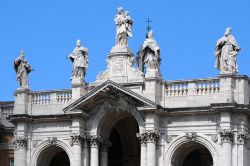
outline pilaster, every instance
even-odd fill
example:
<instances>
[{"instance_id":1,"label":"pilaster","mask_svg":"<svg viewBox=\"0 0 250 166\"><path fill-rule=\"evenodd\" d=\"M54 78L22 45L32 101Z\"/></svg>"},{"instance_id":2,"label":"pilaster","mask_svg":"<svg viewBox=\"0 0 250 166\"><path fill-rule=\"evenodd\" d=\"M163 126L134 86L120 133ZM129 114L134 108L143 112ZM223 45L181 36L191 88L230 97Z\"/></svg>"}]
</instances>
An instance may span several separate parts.
<instances>
[{"instance_id":1,"label":"pilaster","mask_svg":"<svg viewBox=\"0 0 250 166\"><path fill-rule=\"evenodd\" d=\"M27 163L26 158L26 152L28 143L28 139L25 137L16 137L16 139L15 137L13 141L14 149L14 157L15 159L14 166L26 166Z\"/></svg>"}]
</instances>

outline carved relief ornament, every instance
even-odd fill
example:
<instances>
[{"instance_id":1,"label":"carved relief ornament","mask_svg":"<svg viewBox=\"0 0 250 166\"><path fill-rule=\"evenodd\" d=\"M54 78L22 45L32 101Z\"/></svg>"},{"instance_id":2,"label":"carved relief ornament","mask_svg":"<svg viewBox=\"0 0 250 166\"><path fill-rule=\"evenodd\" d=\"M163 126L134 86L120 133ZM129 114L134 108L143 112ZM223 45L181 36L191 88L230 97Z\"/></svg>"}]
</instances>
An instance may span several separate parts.
<instances>
[{"instance_id":1,"label":"carved relief ornament","mask_svg":"<svg viewBox=\"0 0 250 166\"><path fill-rule=\"evenodd\" d=\"M248 134L247 132L241 131L243 132L238 132L237 135L238 144L246 144L248 139L249 139Z\"/></svg>"},{"instance_id":2,"label":"carved relief ornament","mask_svg":"<svg viewBox=\"0 0 250 166\"><path fill-rule=\"evenodd\" d=\"M26 148L28 144L28 139L24 137L18 137L13 140L14 149L17 150L21 148Z\"/></svg>"},{"instance_id":3,"label":"carved relief ornament","mask_svg":"<svg viewBox=\"0 0 250 166\"><path fill-rule=\"evenodd\" d=\"M233 135L234 135L232 131L230 130L223 130L219 131L219 132L221 139L222 142L232 142L233 140Z\"/></svg>"},{"instance_id":4,"label":"carved relief ornament","mask_svg":"<svg viewBox=\"0 0 250 166\"><path fill-rule=\"evenodd\" d=\"M192 142L196 140L197 134L196 132L188 132L187 134L186 132L186 138L190 141L188 142Z\"/></svg>"},{"instance_id":5,"label":"carved relief ornament","mask_svg":"<svg viewBox=\"0 0 250 166\"><path fill-rule=\"evenodd\" d=\"M82 134L73 134L75 135L71 135L70 138L70 142L71 146L76 145L80 145L85 138L86 140L86 136Z\"/></svg>"},{"instance_id":6,"label":"carved relief ornament","mask_svg":"<svg viewBox=\"0 0 250 166\"><path fill-rule=\"evenodd\" d=\"M88 139L89 142L91 147L96 147L100 146L103 141L103 138L100 136L96 135L94 136L90 136Z\"/></svg>"}]
</instances>

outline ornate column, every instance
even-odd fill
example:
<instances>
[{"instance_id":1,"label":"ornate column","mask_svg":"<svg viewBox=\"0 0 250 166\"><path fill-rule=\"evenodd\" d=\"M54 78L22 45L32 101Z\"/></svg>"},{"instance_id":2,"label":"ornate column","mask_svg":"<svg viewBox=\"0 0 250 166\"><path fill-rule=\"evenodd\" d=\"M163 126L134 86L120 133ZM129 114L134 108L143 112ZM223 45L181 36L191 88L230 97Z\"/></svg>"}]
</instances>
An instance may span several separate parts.
<instances>
[{"instance_id":1,"label":"ornate column","mask_svg":"<svg viewBox=\"0 0 250 166\"><path fill-rule=\"evenodd\" d=\"M108 166L108 148L111 144L109 141L105 140L104 140L101 145L100 150L100 166Z\"/></svg>"},{"instance_id":2,"label":"ornate column","mask_svg":"<svg viewBox=\"0 0 250 166\"><path fill-rule=\"evenodd\" d=\"M99 147L100 145L103 141L101 137L102 136L90 136L89 140L90 146L90 166L99 166Z\"/></svg>"},{"instance_id":3,"label":"ornate column","mask_svg":"<svg viewBox=\"0 0 250 166\"><path fill-rule=\"evenodd\" d=\"M15 161L14 162L14 166L26 166L26 150L28 143L28 139L24 137L18 137L13 140L14 148L14 157Z\"/></svg>"},{"instance_id":4,"label":"ornate column","mask_svg":"<svg viewBox=\"0 0 250 166\"><path fill-rule=\"evenodd\" d=\"M146 166L147 164L147 140L146 133L141 133L143 134L138 133L137 136L138 140L139 138L141 150L140 156L141 154L140 159L140 166Z\"/></svg>"},{"instance_id":5,"label":"ornate column","mask_svg":"<svg viewBox=\"0 0 250 166\"><path fill-rule=\"evenodd\" d=\"M89 152L90 154L89 149L88 141L86 138L84 141L83 139L83 143L82 150L83 148L82 158L82 162L83 166L89 166Z\"/></svg>"},{"instance_id":6,"label":"ornate column","mask_svg":"<svg viewBox=\"0 0 250 166\"><path fill-rule=\"evenodd\" d=\"M148 131L144 134L146 134L147 146L147 166L156 166L156 144L158 140L160 135L159 136L159 132L155 131Z\"/></svg>"},{"instance_id":7,"label":"ornate column","mask_svg":"<svg viewBox=\"0 0 250 166\"><path fill-rule=\"evenodd\" d=\"M247 166L248 164L248 152L247 145L248 137L248 133L244 131L241 131L237 133L237 137L238 151L238 166Z\"/></svg>"},{"instance_id":8,"label":"ornate column","mask_svg":"<svg viewBox=\"0 0 250 166\"><path fill-rule=\"evenodd\" d=\"M233 132L230 130L223 130L219 132L221 138L222 148L222 154L223 166L232 166L232 146L233 136Z\"/></svg>"},{"instance_id":9,"label":"ornate column","mask_svg":"<svg viewBox=\"0 0 250 166\"><path fill-rule=\"evenodd\" d=\"M81 145L82 147L82 142L85 138L85 136L80 134L77 134L69 136L71 137L71 146L73 146L73 159L72 161L74 162L72 162L74 166L82 166L82 150Z\"/></svg>"}]
</instances>

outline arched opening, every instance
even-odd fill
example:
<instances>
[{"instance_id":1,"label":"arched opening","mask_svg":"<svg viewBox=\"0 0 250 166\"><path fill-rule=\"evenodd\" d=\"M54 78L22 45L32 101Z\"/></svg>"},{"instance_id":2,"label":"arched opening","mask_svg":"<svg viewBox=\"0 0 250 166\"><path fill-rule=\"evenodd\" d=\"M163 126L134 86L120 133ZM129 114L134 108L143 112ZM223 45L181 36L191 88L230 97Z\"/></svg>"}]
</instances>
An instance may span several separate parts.
<instances>
[{"instance_id":1,"label":"arched opening","mask_svg":"<svg viewBox=\"0 0 250 166\"><path fill-rule=\"evenodd\" d=\"M57 146L50 146L48 147L42 151L38 158L37 162L37 166L70 166L70 161L68 156L66 152L61 148Z\"/></svg>"},{"instance_id":2,"label":"arched opening","mask_svg":"<svg viewBox=\"0 0 250 166\"><path fill-rule=\"evenodd\" d=\"M108 149L108 166L139 166L140 164L140 145L138 140L136 137L136 133L138 133L139 129L138 125L136 121L132 115L130 115L115 123L109 135L109 142L111 143L109 148Z\"/></svg>"},{"instance_id":3,"label":"arched opening","mask_svg":"<svg viewBox=\"0 0 250 166\"><path fill-rule=\"evenodd\" d=\"M198 143L193 142L191 143L186 143L177 149L171 161L172 165L173 166L213 166L213 159L211 154L208 149L204 146Z\"/></svg>"}]
</instances>

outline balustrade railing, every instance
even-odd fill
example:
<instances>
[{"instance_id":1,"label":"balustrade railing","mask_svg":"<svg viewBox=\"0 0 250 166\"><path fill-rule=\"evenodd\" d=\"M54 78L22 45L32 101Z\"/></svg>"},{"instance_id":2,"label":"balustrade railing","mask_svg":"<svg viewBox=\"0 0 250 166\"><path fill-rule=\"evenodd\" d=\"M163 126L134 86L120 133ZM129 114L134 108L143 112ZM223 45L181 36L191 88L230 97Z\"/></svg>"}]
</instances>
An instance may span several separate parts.
<instances>
[{"instance_id":1,"label":"balustrade railing","mask_svg":"<svg viewBox=\"0 0 250 166\"><path fill-rule=\"evenodd\" d=\"M13 114L14 107L14 103L1 103L0 106L0 113L1 119L6 119L8 116Z\"/></svg>"},{"instance_id":2,"label":"balustrade railing","mask_svg":"<svg viewBox=\"0 0 250 166\"><path fill-rule=\"evenodd\" d=\"M167 81L165 85L165 90L166 96L180 96L193 95L197 95L213 93L219 93L220 89L220 80L216 78L209 78L207 79L197 79L193 80Z\"/></svg>"},{"instance_id":3,"label":"balustrade railing","mask_svg":"<svg viewBox=\"0 0 250 166\"><path fill-rule=\"evenodd\" d=\"M60 91L55 91L37 92L33 92L31 93L32 99L32 105L42 105L55 104L59 104L66 103L70 102L72 98L72 94L71 90L62 90Z\"/></svg>"}]
</instances>

